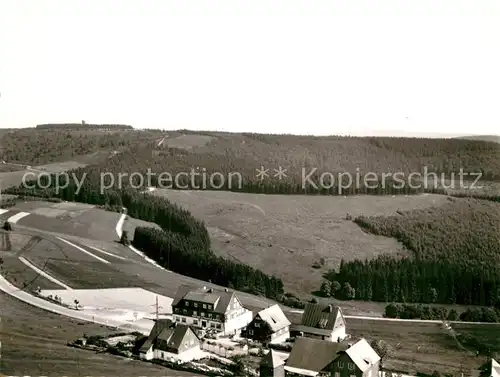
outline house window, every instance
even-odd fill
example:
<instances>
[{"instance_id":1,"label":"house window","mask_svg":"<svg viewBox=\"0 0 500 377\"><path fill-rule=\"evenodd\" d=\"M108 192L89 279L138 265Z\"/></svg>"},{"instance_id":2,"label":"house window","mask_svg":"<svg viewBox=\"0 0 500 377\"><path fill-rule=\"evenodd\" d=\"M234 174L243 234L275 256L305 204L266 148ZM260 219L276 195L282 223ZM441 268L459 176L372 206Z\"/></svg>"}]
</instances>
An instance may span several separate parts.
<instances>
[{"instance_id":1,"label":"house window","mask_svg":"<svg viewBox=\"0 0 500 377\"><path fill-rule=\"evenodd\" d=\"M187 309L183 309L183 314L187 314Z\"/></svg>"},{"instance_id":2,"label":"house window","mask_svg":"<svg viewBox=\"0 0 500 377\"><path fill-rule=\"evenodd\" d=\"M216 328L219 329L221 329L221 324L216 324Z\"/></svg>"},{"instance_id":3,"label":"house window","mask_svg":"<svg viewBox=\"0 0 500 377\"><path fill-rule=\"evenodd\" d=\"M335 377L340 377L340 372L335 372Z\"/></svg>"},{"instance_id":4,"label":"house window","mask_svg":"<svg viewBox=\"0 0 500 377\"><path fill-rule=\"evenodd\" d=\"M186 318L183 317L182 320L183 323L186 323Z\"/></svg>"},{"instance_id":5,"label":"house window","mask_svg":"<svg viewBox=\"0 0 500 377\"><path fill-rule=\"evenodd\" d=\"M351 371L355 370L355 367L353 363L348 363L348 369Z\"/></svg>"},{"instance_id":6,"label":"house window","mask_svg":"<svg viewBox=\"0 0 500 377\"><path fill-rule=\"evenodd\" d=\"M194 325L198 325L198 320L195 319L193 322Z\"/></svg>"},{"instance_id":7,"label":"house window","mask_svg":"<svg viewBox=\"0 0 500 377\"><path fill-rule=\"evenodd\" d=\"M189 302L187 301L185 301L185 305L186 307L189 306Z\"/></svg>"},{"instance_id":8,"label":"house window","mask_svg":"<svg viewBox=\"0 0 500 377\"><path fill-rule=\"evenodd\" d=\"M261 327L260 326L260 323L257 322L253 325L257 328Z\"/></svg>"},{"instance_id":9,"label":"house window","mask_svg":"<svg viewBox=\"0 0 500 377\"><path fill-rule=\"evenodd\" d=\"M199 304L195 303L192 305L196 308L199 306L197 305Z\"/></svg>"},{"instance_id":10,"label":"house window","mask_svg":"<svg viewBox=\"0 0 500 377\"><path fill-rule=\"evenodd\" d=\"M215 328L215 324L214 323L210 323L210 326L211 328Z\"/></svg>"},{"instance_id":11,"label":"house window","mask_svg":"<svg viewBox=\"0 0 500 377\"><path fill-rule=\"evenodd\" d=\"M212 314L210 312L208 315L208 318L212 318Z\"/></svg>"},{"instance_id":12,"label":"house window","mask_svg":"<svg viewBox=\"0 0 500 377\"><path fill-rule=\"evenodd\" d=\"M249 335L253 335L254 334L253 330L248 330Z\"/></svg>"},{"instance_id":13,"label":"house window","mask_svg":"<svg viewBox=\"0 0 500 377\"><path fill-rule=\"evenodd\" d=\"M203 309L207 309L207 305L205 304L203 304Z\"/></svg>"},{"instance_id":14,"label":"house window","mask_svg":"<svg viewBox=\"0 0 500 377\"><path fill-rule=\"evenodd\" d=\"M197 311L193 311L193 316L197 316Z\"/></svg>"},{"instance_id":15,"label":"house window","mask_svg":"<svg viewBox=\"0 0 500 377\"><path fill-rule=\"evenodd\" d=\"M344 363L340 361L339 361L338 365L339 369L343 369L344 367Z\"/></svg>"},{"instance_id":16,"label":"house window","mask_svg":"<svg viewBox=\"0 0 500 377\"><path fill-rule=\"evenodd\" d=\"M208 310L212 310L212 306L211 305L207 305Z\"/></svg>"},{"instance_id":17,"label":"house window","mask_svg":"<svg viewBox=\"0 0 500 377\"><path fill-rule=\"evenodd\" d=\"M205 313L203 312L201 312L201 316L204 317L205 317Z\"/></svg>"}]
</instances>

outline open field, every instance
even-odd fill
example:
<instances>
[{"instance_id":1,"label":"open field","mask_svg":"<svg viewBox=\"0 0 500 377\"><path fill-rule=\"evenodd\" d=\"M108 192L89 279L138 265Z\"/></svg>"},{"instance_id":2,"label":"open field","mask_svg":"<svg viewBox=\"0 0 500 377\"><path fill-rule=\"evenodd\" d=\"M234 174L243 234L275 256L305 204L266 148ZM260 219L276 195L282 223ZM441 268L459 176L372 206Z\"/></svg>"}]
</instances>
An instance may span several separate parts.
<instances>
[{"instance_id":1,"label":"open field","mask_svg":"<svg viewBox=\"0 0 500 377\"><path fill-rule=\"evenodd\" d=\"M0 292L0 301L2 309L2 325L0 329L0 336L2 340L2 356L0 360L0 372L7 375L27 375L34 376L47 375L54 376L69 375L74 376L78 375L95 376L103 375L110 376L198 376L195 374L172 370L148 363L141 362L107 354L97 354L93 352L68 347L66 343L80 337L85 333L91 335L107 335L113 333L104 326L74 320L48 312L26 304Z\"/></svg>"},{"instance_id":2,"label":"open field","mask_svg":"<svg viewBox=\"0 0 500 377\"><path fill-rule=\"evenodd\" d=\"M171 314L171 298L156 294L141 288L111 288L109 289L82 289L68 290L62 289L42 290L41 295L46 297L50 295L54 296L56 295L62 299L62 303L73 306L75 299L79 301L80 310L94 313L98 316L112 316L114 320L132 321L143 318L154 318L155 314L155 303L157 298L161 314Z\"/></svg>"},{"instance_id":3,"label":"open field","mask_svg":"<svg viewBox=\"0 0 500 377\"><path fill-rule=\"evenodd\" d=\"M119 240L116 230L116 225L120 217L119 213L103 210L91 205L71 202L67 202L55 203L43 201L26 201L19 202L7 212L0 214L0 221L5 221L10 217L22 211L31 213L30 215L23 218L18 222L19 225L55 233L68 234L74 236L86 238L96 241L112 242ZM129 217L128 216L122 229L129 231L130 238L133 238L135 228L139 226L146 226L157 227L157 225Z\"/></svg>"},{"instance_id":4,"label":"open field","mask_svg":"<svg viewBox=\"0 0 500 377\"><path fill-rule=\"evenodd\" d=\"M371 258L384 253L394 254L404 252L402 247L395 239L367 234L351 221L346 219L347 213L353 217L361 215L369 216L394 214L399 210L409 210L439 205L446 202L446 197L442 195L398 196L394 197L362 196L354 197L290 196L250 194L210 191L183 191L160 189L151 192L151 195L162 195L190 211L196 217L204 220L211 235L215 252L282 278L288 291L302 295L308 295L319 288L324 272L338 266L342 258L346 260ZM323 257L326 265L318 269L311 267L315 262L319 262Z\"/></svg>"},{"instance_id":5,"label":"open field","mask_svg":"<svg viewBox=\"0 0 500 377\"><path fill-rule=\"evenodd\" d=\"M435 369L443 373L458 373L462 365L464 372L476 369L486 361L486 356L475 357L475 349L469 347L467 352L461 348L453 336L439 324L411 323L395 323L376 321L353 319L346 319L347 332L353 336L364 336L367 340L380 339L385 341L391 346L393 353L383 365L386 367L405 372L417 371L431 374ZM486 325L473 326L456 325L460 327L464 326L464 330L471 334L478 332L488 332L493 337L500 337L500 330L497 325Z\"/></svg>"}]
</instances>

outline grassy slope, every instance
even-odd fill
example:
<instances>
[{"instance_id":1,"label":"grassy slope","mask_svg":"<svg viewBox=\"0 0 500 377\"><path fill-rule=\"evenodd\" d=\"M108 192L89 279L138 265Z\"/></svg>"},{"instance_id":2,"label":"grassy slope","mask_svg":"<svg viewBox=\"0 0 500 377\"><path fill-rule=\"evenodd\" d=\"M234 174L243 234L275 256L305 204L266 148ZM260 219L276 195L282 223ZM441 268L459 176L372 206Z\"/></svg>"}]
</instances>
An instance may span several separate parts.
<instances>
[{"instance_id":1,"label":"grassy slope","mask_svg":"<svg viewBox=\"0 0 500 377\"><path fill-rule=\"evenodd\" d=\"M351 221L345 219L347 213L353 216L373 214L386 215L394 214L399 210L418 208L426 208L433 205L439 205L447 200L443 195L424 195L417 197L346 197L286 196L230 193L207 191L189 191L156 190L152 195L164 195L174 202L189 210L194 216L204 220L210 232L213 241L214 251L219 254L239 261L280 277L284 280L286 290L306 297L320 286L323 273L339 265L341 259L370 258L383 253L399 253L404 251L400 244L389 238L367 234ZM312 268L313 262L318 262L321 258L325 258L325 265L319 269Z\"/></svg>"},{"instance_id":2,"label":"grassy slope","mask_svg":"<svg viewBox=\"0 0 500 377\"><path fill-rule=\"evenodd\" d=\"M114 376L137 376L141 375L154 376L195 376L197 374L175 371L151 364L106 354L97 354L93 352L71 348L66 345L68 341L72 341L84 334L95 335L100 334L104 335L113 333L105 327L89 323L84 323L38 309L8 296L2 292L0 296L0 301L2 309L2 325L0 329L0 336L2 340L2 356L0 360L0 371L7 375L28 375L32 376L47 375L56 376L67 375L96 376L101 375Z\"/></svg>"}]
</instances>

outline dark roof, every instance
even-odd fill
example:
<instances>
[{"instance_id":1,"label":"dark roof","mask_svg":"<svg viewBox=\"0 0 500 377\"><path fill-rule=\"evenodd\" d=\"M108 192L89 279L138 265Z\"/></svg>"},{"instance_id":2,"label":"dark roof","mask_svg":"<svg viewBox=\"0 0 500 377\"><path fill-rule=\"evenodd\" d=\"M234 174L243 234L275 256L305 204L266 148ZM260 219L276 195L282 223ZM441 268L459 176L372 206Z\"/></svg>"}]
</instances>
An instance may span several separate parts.
<instances>
[{"instance_id":1,"label":"dark roof","mask_svg":"<svg viewBox=\"0 0 500 377\"><path fill-rule=\"evenodd\" d=\"M184 299L204 303L215 305L213 312L221 314L225 313L232 299L236 295L231 291L216 290L211 288L202 287L204 288L194 288L183 284L178 290L172 303L172 307L178 306L179 302Z\"/></svg>"},{"instance_id":2,"label":"dark roof","mask_svg":"<svg viewBox=\"0 0 500 377\"><path fill-rule=\"evenodd\" d=\"M179 350L182 344L183 339L188 331L193 331L186 325L178 324L169 328L165 328L159 335L157 339L158 344L157 345L159 349L163 349L162 345L167 346L164 348Z\"/></svg>"},{"instance_id":3,"label":"dark roof","mask_svg":"<svg viewBox=\"0 0 500 377\"><path fill-rule=\"evenodd\" d=\"M147 339L142 346L141 346L139 351L144 353L147 352L157 338L163 330L172 327L173 323L171 320L167 319L158 319L155 323Z\"/></svg>"},{"instance_id":4,"label":"dark roof","mask_svg":"<svg viewBox=\"0 0 500 377\"><path fill-rule=\"evenodd\" d=\"M334 329L338 313L342 315L340 307L331 305L319 304L307 303L305 306L304 312L302 316L301 325L304 326L328 330L332 330Z\"/></svg>"},{"instance_id":5,"label":"dark roof","mask_svg":"<svg viewBox=\"0 0 500 377\"><path fill-rule=\"evenodd\" d=\"M174 297L172 304L172 306L177 306L178 304L184 297L188 292L194 289L194 287L187 285L184 285L180 286Z\"/></svg>"},{"instance_id":6,"label":"dark roof","mask_svg":"<svg viewBox=\"0 0 500 377\"><path fill-rule=\"evenodd\" d=\"M344 351L349 347L346 344L303 337L298 337L295 342L289 357L284 366L295 368L308 370L316 372L320 372L332 362Z\"/></svg>"},{"instance_id":7,"label":"dark roof","mask_svg":"<svg viewBox=\"0 0 500 377\"><path fill-rule=\"evenodd\" d=\"M260 363L261 366L264 366L269 367L273 369L284 364L285 364L285 358L287 357L281 356L274 350L272 348L262 359Z\"/></svg>"}]
</instances>

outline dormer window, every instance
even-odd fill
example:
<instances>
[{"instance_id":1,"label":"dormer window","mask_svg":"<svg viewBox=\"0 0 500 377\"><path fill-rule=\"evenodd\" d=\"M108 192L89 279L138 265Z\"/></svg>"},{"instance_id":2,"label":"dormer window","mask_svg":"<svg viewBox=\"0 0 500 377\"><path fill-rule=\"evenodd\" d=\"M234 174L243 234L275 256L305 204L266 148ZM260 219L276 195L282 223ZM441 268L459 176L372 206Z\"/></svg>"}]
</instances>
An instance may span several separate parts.
<instances>
[{"instance_id":1,"label":"dormer window","mask_svg":"<svg viewBox=\"0 0 500 377\"><path fill-rule=\"evenodd\" d=\"M328 319L326 318L324 318L320 320L318 324L319 328L323 328L322 329L326 328L328 321Z\"/></svg>"}]
</instances>

